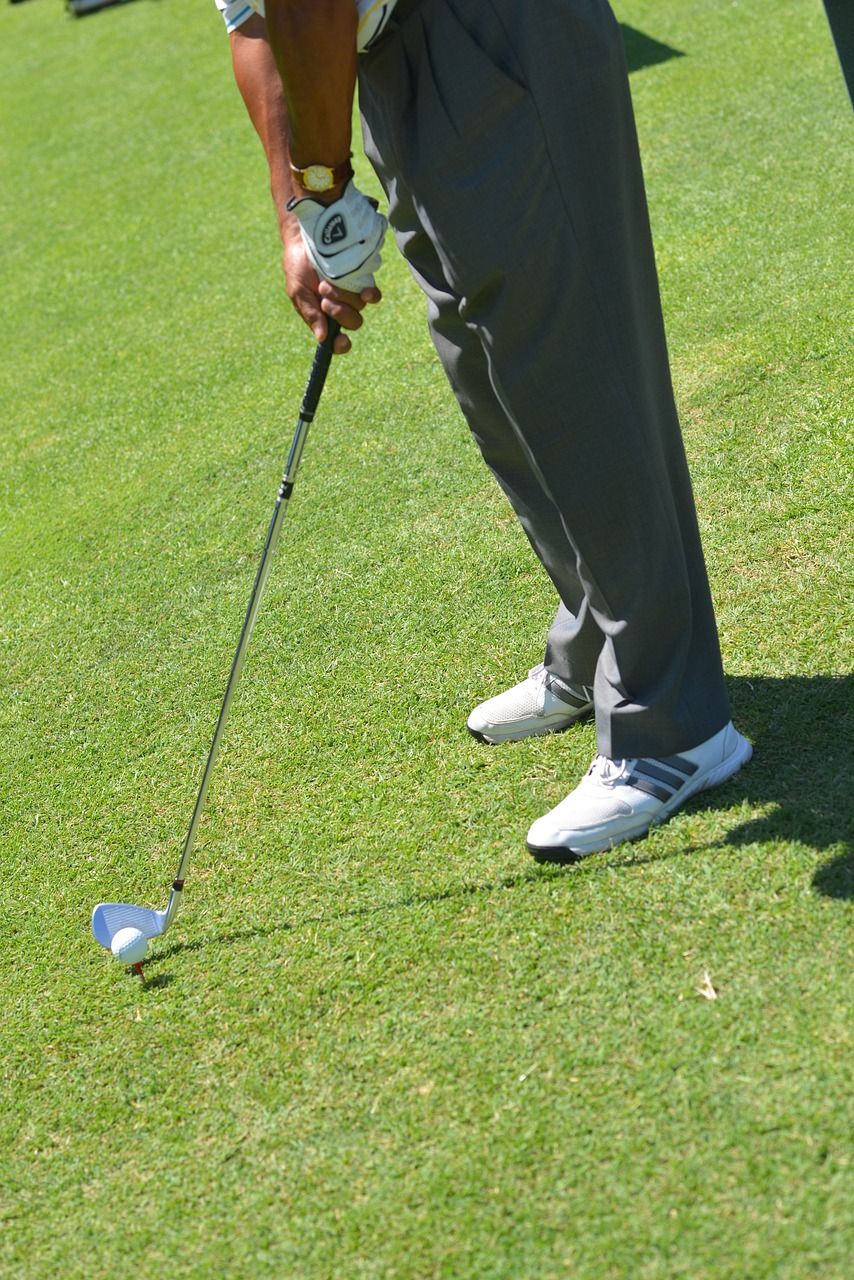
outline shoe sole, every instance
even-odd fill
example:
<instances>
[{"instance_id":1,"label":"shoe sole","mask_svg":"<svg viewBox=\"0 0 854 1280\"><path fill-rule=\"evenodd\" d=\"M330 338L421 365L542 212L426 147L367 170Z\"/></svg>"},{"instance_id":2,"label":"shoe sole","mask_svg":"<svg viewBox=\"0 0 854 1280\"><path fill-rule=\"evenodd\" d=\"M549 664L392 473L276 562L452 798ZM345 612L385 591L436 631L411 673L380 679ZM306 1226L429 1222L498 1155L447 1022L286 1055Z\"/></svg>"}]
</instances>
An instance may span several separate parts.
<instances>
[{"instance_id":1,"label":"shoe sole","mask_svg":"<svg viewBox=\"0 0 854 1280\"><path fill-rule=\"evenodd\" d=\"M562 733L577 724L592 718L593 711L592 707L574 716L567 722L553 727L536 727L524 732L513 733L501 736L496 735L489 737L484 731L476 730L466 723L466 728L473 738L485 745L500 745L507 742L520 741L530 737Z\"/></svg>"},{"instance_id":2,"label":"shoe sole","mask_svg":"<svg viewBox=\"0 0 854 1280\"><path fill-rule=\"evenodd\" d=\"M604 851L624 843L641 839L647 836L652 826L660 825L664 822L693 796L721 785L737 774L752 757L753 749L749 741L739 735L736 748L728 757L699 778L693 779L650 820L644 820L634 829L628 829L615 838L607 841L576 842L572 848L562 845L546 846L536 846L526 841L526 847L537 862L567 865L574 863L594 853Z\"/></svg>"}]
</instances>

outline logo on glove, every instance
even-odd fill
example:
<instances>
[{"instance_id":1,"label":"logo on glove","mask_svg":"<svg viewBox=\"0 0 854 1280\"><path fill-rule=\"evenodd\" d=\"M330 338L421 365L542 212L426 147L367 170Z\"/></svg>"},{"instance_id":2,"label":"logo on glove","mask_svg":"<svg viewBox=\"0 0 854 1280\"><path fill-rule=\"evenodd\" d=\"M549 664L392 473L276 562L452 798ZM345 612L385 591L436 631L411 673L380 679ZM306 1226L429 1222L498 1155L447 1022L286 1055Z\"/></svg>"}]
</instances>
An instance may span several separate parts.
<instances>
[{"instance_id":1,"label":"logo on glove","mask_svg":"<svg viewBox=\"0 0 854 1280\"><path fill-rule=\"evenodd\" d=\"M340 213L336 213L326 224L322 230L320 239L323 246L331 246L345 239L347 235L347 229L345 221L343 217Z\"/></svg>"}]
</instances>

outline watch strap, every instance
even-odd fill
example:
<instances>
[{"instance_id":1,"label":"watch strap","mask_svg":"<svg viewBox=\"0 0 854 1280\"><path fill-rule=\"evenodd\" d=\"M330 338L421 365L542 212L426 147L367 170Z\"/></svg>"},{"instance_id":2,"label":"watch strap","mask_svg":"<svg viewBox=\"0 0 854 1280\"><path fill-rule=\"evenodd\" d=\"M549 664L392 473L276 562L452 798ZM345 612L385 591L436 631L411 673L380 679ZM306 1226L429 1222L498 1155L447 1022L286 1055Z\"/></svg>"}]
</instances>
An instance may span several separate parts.
<instances>
[{"instance_id":1,"label":"watch strap","mask_svg":"<svg viewBox=\"0 0 854 1280\"><path fill-rule=\"evenodd\" d=\"M307 190L314 189L308 180L308 171L322 169L329 175L329 181L327 189L331 189L353 176L353 169L349 155L346 159L333 166L317 163L300 167L291 163L290 166L292 174L299 186Z\"/></svg>"}]
</instances>

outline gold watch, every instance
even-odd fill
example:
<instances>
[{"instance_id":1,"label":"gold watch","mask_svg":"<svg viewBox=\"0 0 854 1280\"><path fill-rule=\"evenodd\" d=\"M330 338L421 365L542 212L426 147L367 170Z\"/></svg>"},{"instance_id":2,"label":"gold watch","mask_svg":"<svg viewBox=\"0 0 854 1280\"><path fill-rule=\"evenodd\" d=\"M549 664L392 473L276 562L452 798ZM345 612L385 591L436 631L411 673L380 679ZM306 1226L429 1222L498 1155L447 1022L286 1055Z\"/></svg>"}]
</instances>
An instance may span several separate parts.
<instances>
[{"instance_id":1,"label":"gold watch","mask_svg":"<svg viewBox=\"0 0 854 1280\"><path fill-rule=\"evenodd\" d=\"M315 193L321 194L329 191L354 175L349 156L345 161L331 167L324 164L314 163L302 168L291 164L291 171L298 185L305 190Z\"/></svg>"}]
</instances>

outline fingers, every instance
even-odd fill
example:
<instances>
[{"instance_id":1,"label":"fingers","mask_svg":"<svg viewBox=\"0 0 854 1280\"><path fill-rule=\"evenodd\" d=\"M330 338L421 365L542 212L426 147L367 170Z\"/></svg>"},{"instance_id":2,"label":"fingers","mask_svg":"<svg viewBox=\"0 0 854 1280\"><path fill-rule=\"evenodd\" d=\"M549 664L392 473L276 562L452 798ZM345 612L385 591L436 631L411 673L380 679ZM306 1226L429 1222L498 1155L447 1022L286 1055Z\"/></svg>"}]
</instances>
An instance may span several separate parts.
<instances>
[{"instance_id":1,"label":"fingers","mask_svg":"<svg viewBox=\"0 0 854 1280\"><path fill-rule=\"evenodd\" d=\"M318 289L318 297L312 296L306 307L312 315L309 321L302 306L297 308L309 324L318 341L323 341L326 336L326 316L333 317L343 329L335 339L333 350L337 355L351 351L352 343L344 330L356 331L363 325L362 310L367 306L379 302L382 296L377 287L366 289L359 294L337 288L321 278Z\"/></svg>"},{"instance_id":2,"label":"fingers","mask_svg":"<svg viewBox=\"0 0 854 1280\"><path fill-rule=\"evenodd\" d=\"M344 354L351 349L351 342L344 330L356 331L364 323L361 313L366 306L380 302L382 294L376 287L367 288L357 294L337 287L316 275L305 259L301 244L286 245L284 261L287 291L292 304L319 343L327 337L327 317L333 317L343 329L336 337L333 349L336 354Z\"/></svg>"},{"instance_id":3,"label":"fingers","mask_svg":"<svg viewBox=\"0 0 854 1280\"><path fill-rule=\"evenodd\" d=\"M320 343L326 339L328 330L327 324L328 314L320 308L318 297L314 294L300 291L290 294L292 304L302 319L311 330L316 341ZM345 354L351 350L352 344L348 336L342 331L336 336L333 346L334 354ZM357 328L362 321L356 312L357 323L345 327Z\"/></svg>"},{"instance_id":4,"label":"fingers","mask_svg":"<svg viewBox=\"0 0 854 1280\"><path fill-rule=\"evenodd\" d=\"M311 330L316 340L321 343L327 336L327 324L326 319L320 307L319 300L315 292L310 289L302 287L293 288L289 287L288 293L292 306L303 321Z\"/></svg>"},{"instance_id":5,"label":"fingers","mask_svg":"<svg viewBox=\"0 0 854 1280\"><path fill-rule=\"evenodd\" d=\"M358 330L363 324L362 312L365 307L381 301L381 292L375 287L365 289L359 294L338 288L321 278L319 282L320 305L323 312L337 320L343 329Z\"/></svg>"}]
</instances>

